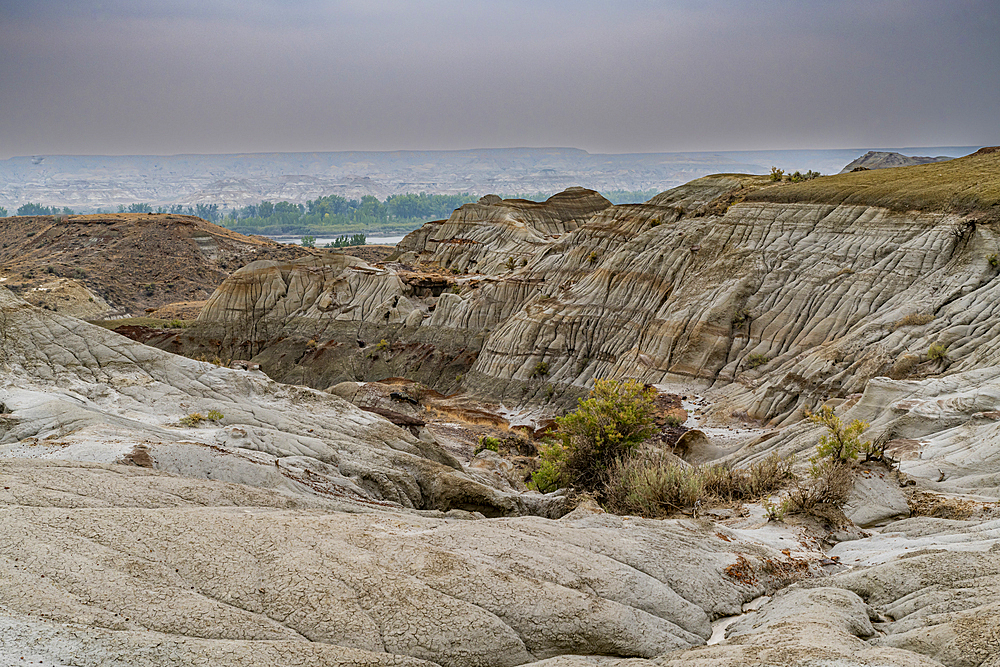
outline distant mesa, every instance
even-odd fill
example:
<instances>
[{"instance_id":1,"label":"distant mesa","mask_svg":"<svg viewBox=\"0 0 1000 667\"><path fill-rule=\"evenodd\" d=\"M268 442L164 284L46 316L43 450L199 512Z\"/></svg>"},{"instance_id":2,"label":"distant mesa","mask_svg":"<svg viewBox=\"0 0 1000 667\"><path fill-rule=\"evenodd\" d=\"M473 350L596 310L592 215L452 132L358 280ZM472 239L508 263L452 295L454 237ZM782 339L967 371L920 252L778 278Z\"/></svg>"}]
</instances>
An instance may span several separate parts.
<instances>
[{"instance_id":1,"label":"distant mesa","mask_svg":"<svg viewBox=\"0 0 1000 667\"><path fill-rule=\"evenodd\" d=\"M846 173L857 171L908 166L946 161L955 158L946 156L931 157L907 156L894 152L871 151L853 161L838 173Z\"/></svg>"}]
</instances>

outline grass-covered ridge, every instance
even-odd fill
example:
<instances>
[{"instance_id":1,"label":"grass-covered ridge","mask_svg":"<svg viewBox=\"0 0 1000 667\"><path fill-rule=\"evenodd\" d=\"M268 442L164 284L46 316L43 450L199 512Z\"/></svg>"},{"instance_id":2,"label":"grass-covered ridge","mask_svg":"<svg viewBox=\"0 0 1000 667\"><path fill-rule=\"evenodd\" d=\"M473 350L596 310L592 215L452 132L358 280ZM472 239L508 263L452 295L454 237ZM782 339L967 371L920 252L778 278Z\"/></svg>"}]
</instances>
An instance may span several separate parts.
<instances>
[{"instance_id":1,"label":"grass-covered ridge","mask_svg":"<svg viewBox=\"0 0 1000 667\"><path fill-rule=\"evenodd\" d=\"M746 194L745 202L842 204L876 206L898 211L985 212L992 218L1000 219L1000 149L983 149L972 155L940 163L855 172L824 177L800 183L782 183Z\"/></svg>"}]
</instances>

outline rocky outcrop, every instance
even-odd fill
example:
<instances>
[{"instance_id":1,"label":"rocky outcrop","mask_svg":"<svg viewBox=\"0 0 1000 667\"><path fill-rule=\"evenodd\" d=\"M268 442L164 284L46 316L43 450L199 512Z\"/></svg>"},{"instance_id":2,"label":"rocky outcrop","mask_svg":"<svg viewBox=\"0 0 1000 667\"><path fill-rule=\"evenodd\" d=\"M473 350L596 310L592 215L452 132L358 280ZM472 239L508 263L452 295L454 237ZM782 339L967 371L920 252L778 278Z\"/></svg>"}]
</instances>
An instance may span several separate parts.
<instances>
[{"instance_id":1,"label":"rocky outcrop","mask_svg":"<svg viewBox=\"0 0 1000 667\"><path fill-rule=\"evenodd\" d=\"M0 271L5 285L36 306L92 320L126 316L141 316L164 305L182 301L205 300L231 272L256 259L293 259L310 254L308 249L280 244L261 237L248 237L192 216L165 214L120 214L19 217L5 218L0 228ZM188 315L184 311L160 315Z\"/></svg>"},{"instance_id":2,"label":"rocky outcrop","mask_svg":"<svg viewBox=\"0 0 1000 667\"><path fill-rule=\"evenodd\" d=\"M402 264L367 267L330 257L285 265L252 265L223 285L202 314L204 325L229 327L220 339L250 346L279 377L314 383L406 375L405 364L358 368L336 377L312 369L333 367L310 354L301 356L268 342L295 333L303 346L312 336L318 350L383 339L401 353L439 340L433 374L415 378L449 392L458 386L440 370L462 354L464 363L454 365L464 390L513 402L571 399L583 393L593 377L637 377L652 384L679 379L728 388L711 417L724 421L733 413L774 424L790 423L821 403L860 392L873 376L911 378L983 367L997 361L998 234L990 191L1000 157L982 154L944 163L900 170L820 178L801 184L768 184L765 178L725 175L701 179L639 205L607 206L593 193L576 189L541 205L491 199L461 208L449 221L425 226L400 245L400 258L437 269L437 287L422 288ZM937 188L920 195L925 211L906 210L913 197L887 194L889 185L868 182L873 178L914 187L931 177ZM971 186L961 196L944 194L944 184L959 189L968 179ZM809 202L784 202L795 191ZM417 357L399 357L414 368Z\"/></svg>"},{"instance_id":3,"label":"rocky outcrop","mask_svg":"<svg viewBox=\"0 0 1000 667\"><path fill-rule=\"evenodd\" d=\"M845 166L841 173L849 173L856 170L867 169L879 169L926 164L950 160L955 158L946 156L930 157L908 156L895 152L870 151Z\"/></svg>"},{"instance_id":4,"label":"rocky outcrop","mask_svg":"<svg viewBox=\"0 0 1000 667\"><path fill-rule=\"evenodd\" d=\"M518 665L562 654L652 656L703 643L711 633L710 618L738 611L742 603L787 581L779 567L769 576L767 564L790 560L776 549L724 528L687 521L650 521L593 515L559 521L531 518L479 522L423 517L217 482L176 477L138 468L66 461L0 461L0 606L0 657L22 651L53 662L73 657L75 664L193 664L196 657L222 665L349 664ZM759 573L751 583L724 573L735 561Z\"/></svg>"},{"instance_id":5,"label":"rocky outcrop","mask_svg":"<svg viewBox=\"0 0 1000 667\"><path fill-rule=\"evenodd\" d=\"M362 502L428 510L457 509L491 515L559 512L562 503L536 494L523 496L486 485L464 473L459 463L431 440L421 439L376 415L359 410L338 397L310 389L277 384L262 373L233 370L168 354L78 320L34 308L0 287L0 371L4 380L0 393L5 414L0 415L0 447L5 455L68 459L106 463L128 460L193 478L214 479L303 494L349 498Z\"/></svg>"}]
</instances>

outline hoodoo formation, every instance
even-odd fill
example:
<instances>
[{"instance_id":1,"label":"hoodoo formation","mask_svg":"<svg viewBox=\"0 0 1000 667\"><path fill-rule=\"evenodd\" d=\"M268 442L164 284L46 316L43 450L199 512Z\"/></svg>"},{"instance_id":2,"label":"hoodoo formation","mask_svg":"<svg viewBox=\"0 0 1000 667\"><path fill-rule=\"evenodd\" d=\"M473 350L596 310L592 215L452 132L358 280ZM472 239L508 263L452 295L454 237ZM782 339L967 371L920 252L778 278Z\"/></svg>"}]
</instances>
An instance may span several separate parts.
<instances>
[{"instance_id":1,"label":"hoodoo formation","mask_svg":"<svg viewBox=\"0 0 1000 667\"><path fill-rule=\"evenodd\" d=\"M6 256L0 301L0 663L58 665L391 665L584 667L792 665L1000 667L1000 152L986 149L963 159L856 172L792 183L736 173L705 177L633 205L614 205L593 190L572 188L541 202L487 196L409 234L384 263L369 263L341 252L262 250L264 244L175 219L161 242L182 237L192 260L228 263L196 319L183 328L124 328L140 342L81 320L40 298L29 253ZM553 446L540 438L600 380L638 380L656 394L660 434L639 446L680 471L741 471L787 456L797 480L752 500L698 500L646 517L617 515L577 491L525 488ZM129 221L14 219L5 234L68 270L96 244L122 244L101 231ZM859 423L869 447L850 468L841 502L806 502L834 416L843 425ZM96 290L90 264L71 279L117 308L162 308L112 287ZM203 286L179 282L186 300Z\"/></svg>"}]
</instances>

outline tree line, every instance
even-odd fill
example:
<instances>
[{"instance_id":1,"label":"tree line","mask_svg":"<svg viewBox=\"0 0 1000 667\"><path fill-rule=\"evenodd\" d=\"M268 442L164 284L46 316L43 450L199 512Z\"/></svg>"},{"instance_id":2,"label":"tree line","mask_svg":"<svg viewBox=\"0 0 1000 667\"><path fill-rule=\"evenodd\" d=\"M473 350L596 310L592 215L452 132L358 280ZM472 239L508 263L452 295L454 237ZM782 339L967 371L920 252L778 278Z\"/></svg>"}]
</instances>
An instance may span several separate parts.
<instances>
[{"instance_id":1,"label":"tree line","mask_svg":"<svg viewBox=\"0 0 1000 667\"><path fill-rule=\"evenodd\" d=\"M456 209L465 204L477 201L478 196L467 193L451 195L422 192L388 196L384 201L368 194L360 199L350 199L337 195L329 195L299 204L283 201L277 202L265 201L225 211L217 204L176 205L154 207L147 203L119 204L117 213L164 213L196 216L243 233L273 235L329 235L363 232L376 234L410 230L427 221L446 218ZM29 202L19 207L16 212L17 216L73 215L75 211L68 207L47 206ZM603 194L614 204L644 202L656 194L658 190L636 191L613 190ZM506 195L502 197L543 201L555 193L536 192ZM7 210L0 206L0 217L7 217ZM97 209L98 214L113 212Z\"/></svg>"}]
</instances>

